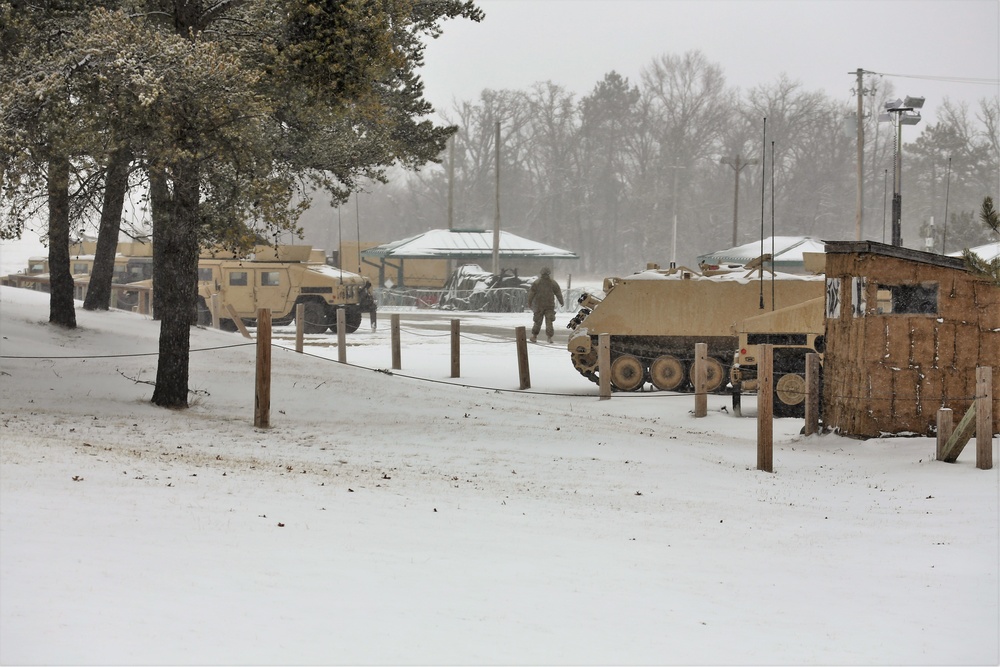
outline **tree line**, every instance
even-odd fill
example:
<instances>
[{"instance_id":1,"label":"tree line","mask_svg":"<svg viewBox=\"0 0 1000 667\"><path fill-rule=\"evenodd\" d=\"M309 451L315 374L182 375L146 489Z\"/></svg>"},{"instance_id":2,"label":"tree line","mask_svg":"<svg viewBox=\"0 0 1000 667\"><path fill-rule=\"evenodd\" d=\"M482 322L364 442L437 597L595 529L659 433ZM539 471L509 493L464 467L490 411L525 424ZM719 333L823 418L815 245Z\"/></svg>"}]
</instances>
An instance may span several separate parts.
<instances>
[{"instance_id":1,"label":"tree line","mask_svg":"<svg viewBox=\"0 0 1000 667\"><path fill-rule=\"evenodd\" d=\"M856 101L837 101L784 76L745 91L728 86L721 68L698 51L654 57L636 83L610 71L582 98L549 81L525 90L484 90L478 100L458 102L442 116L459 130L438 166L365 189L358 212L363 239L384 242L448 225L449 188L452 193L452 225L456 228L492 229L496 196L496 123L500 123L500 228L577 252L582 258L572 271L599 275L643 269L646 263L693 262L696 255L759 239L761 232L839 240L856 239L857 158ZM937 123L903 130L902 221L904 246L916 248L941 251L951 252L992 240L975 215L985 196L997 196L1000 105L995 97L982 99L976 109L942 99L936 106ZM896 97L891 83L868 75L864 100L863 239L890 242L895 130L877 119L886 102ZM323 246L331 216L314 212L304 218L307 235ZM737 174L740 194L734 206Z\"/></svg>"}]
</instances>

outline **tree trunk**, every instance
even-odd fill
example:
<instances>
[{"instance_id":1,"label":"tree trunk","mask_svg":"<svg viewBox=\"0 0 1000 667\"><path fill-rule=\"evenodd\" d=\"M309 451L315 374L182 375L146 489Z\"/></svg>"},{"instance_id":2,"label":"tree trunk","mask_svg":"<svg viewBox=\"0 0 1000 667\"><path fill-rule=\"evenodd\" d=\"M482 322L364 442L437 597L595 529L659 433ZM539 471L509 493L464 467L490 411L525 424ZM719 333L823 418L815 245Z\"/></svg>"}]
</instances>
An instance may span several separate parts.
<instances>
[{"instance_id":1,"label":"tree trunk","mask_svg":"<svg viewBox=\"0 0 1000 667\"><path fill-rule=\"evenodd\" d=\"M199 210L199 174L195 165L187 164L174 169L173 191L166 199L166 214L154 224L154 281L160 328L158 366L152 402L158 406L172 408L186 408L188 404L190 341L190 327L196 311L198 247L197 233ZM164 187L159 193L158 200L166 194Z\"/></svg>"},{"instance_id":2,"label":"tree trunk","mask_svg":"<svg viewBox=\"0 0 1000 667\"><path fill-rule=\"evenodd\" d=\"M49 244L50 300L50 323L69 328L76 328L76 322L74 304L74 283L70 268L69 239L69 178L70 166L68 158L60 157L50 161L48 166Z\"/></svg>"},{"instance_id":3,"label":"tree trunk","mask_svg":"<svg viewBox=\"0 0 1000 667\"><path fill-rule=\"evenodd\" d=\"M127 149L118 149L112 153L107 169L104 195L96 251L88 288L83 307L87 310L109 310L111 291L114 275L114 265L121 222L121 215L128 184L128 172L130 157Z\"/></svg>"}]
</instances>

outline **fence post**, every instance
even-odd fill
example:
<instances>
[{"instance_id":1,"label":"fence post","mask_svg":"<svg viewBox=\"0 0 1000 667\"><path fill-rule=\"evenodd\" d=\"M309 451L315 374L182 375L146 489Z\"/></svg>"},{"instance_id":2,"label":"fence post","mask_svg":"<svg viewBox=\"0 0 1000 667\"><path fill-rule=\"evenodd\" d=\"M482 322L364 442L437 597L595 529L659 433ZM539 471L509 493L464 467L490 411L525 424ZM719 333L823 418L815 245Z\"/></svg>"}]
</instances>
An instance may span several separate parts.
<instances>
[{"instance_id":1,"label":"fence post","mask_svg":"<svg viewBox=\"0 0 1000 667\"><path fill-rule=\"evenodd\" d=\"M695 396L694 415L696 419L707 416L707 394L705 387L707 380L707 367L706 360L708 347L706 343L695 343L694 378Z\"/></svg>"},{"instance_id":2,"label":"fence post","mask_svg":"<svg viewBox=\"0 0 1000 667\"><path fill-rule=\"evenodd\" d=\"M758 348L758 405L757 428L757 469L767 472L773 472L773 346L769 344L761 344Z\"/></svg>"},{"instance_id":3,"label":"fence post","mask_svg":"<svg viewBox=\"0 0 1000 667\"><path fill-rule=\"evenodd\" d=\"M806 386L805 409L805 420L804 435L814 435L819 431L820 385L819 381L820 373L819 355L815 353L806 353L806 359L805 378Z\"/></svg>"},{"instance_id":4,"label":"fence post","mask_svg":"<svg viewBox=\"0 0 1000 667\"><path fill-rule=\"evenodd\" d=\"M986 366L976 368L976 431L977 453L977 468L984 470L993 468L992 450L992 367Z\"/></svg>"},{"instance_id":5,"label":"fence post","mask_svg":"<svg viewBox=\"0 0 1000 667\"><path fill-rule=\"evenodd\" d=\"M295 349L297 353L302 353L304 348L304 311L305 307L304 303L297 303L295 311L295 322L296 328Z\"/></svg>"},{"instance_id":6,"label":"fence post","mask_svg":"<svg viewBox=\"0 0 1000 667\"><path fill-rule=\"evenodd\" d=\"M400 316L397 312L391 315L391 343L392 369L397 370L401 369L400 327Z\"/></svg>"},{"instance_id":7,"label":"fence post","mask_svg":"<svg viewBox=\"0 0 1000 667\"><path fill-rule=\"evenodd\" d=\"M610 353L610 334L604 333L598 336L599 341L598 352L599 392L600 400L606 400L611 398L611 386L610 379L611 372Z\"/></svg>"},{"instance_id":8,"label":"fence post","mask_svg":"<svg viewBox=\"0 0 1000 667\"><path fill-rule=\"evenodd\" d=\"M341 307L336 309L336 321L338 345L338 361L343 364L347 362L346 341L346 320L345 309Z\"/></svg>"},{"instance_id":9,"label":"fence post","mask_svg":"<svg viewBox=\"0 0 1000 667\"><path fill-rule=\"evenodd\" d=\"M254 426L258 428L269 428L271 371L271 313L269 309L260 308L258 312L257 325L255 399L254 420Z\"/></svg>"},{"instance_id":10,"label":"fence post","mask_svg":"<svg viewBox=\"0 0 1000 667\"><path fill-rule=\"evenodd\" d=\"M521 391L531 387L530 378L530 371L528 361L526 330L526 326L517 326L515 331L520 387Z\"/></svg>"},{"instance_id":11,"label":"fence post","mask_svg":"<svg viewBox=\"0 0 1000 667\"><path fill-rule=\"evenodd\" d=\"M945 446L954 431L954 425L953 410L950 408L943 407L938 410L937 419L936 460L943 461L945 457Z\"/></svg>"},{"instance_id":12,"label":"fence post","mask_svg":"<svg viewBox=\"0 0 1000 667\"><path fill-rule=\"evenodd\" d=\"M451 377L456 378L460 377L460 319L451 319Z\"/></svg>"}]
</instances>

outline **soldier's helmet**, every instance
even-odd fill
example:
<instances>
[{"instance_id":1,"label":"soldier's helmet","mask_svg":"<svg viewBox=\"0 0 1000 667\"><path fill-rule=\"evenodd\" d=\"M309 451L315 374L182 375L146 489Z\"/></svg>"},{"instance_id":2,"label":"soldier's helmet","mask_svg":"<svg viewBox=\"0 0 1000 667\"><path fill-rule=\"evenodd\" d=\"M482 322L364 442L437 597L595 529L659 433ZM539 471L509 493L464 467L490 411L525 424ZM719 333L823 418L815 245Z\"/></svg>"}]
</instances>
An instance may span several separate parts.
<instances>
[{"instance_id":1,"label":"soldier's helmet","mask_svg":"<svg viewBox=\"0 0 1000 667\"><path fill-rule=\"evenodd\" d=\"M549 267L542 267L540 271L540 274L546 276L550 275L551 272Z\"/></svg>"}]
</instances>

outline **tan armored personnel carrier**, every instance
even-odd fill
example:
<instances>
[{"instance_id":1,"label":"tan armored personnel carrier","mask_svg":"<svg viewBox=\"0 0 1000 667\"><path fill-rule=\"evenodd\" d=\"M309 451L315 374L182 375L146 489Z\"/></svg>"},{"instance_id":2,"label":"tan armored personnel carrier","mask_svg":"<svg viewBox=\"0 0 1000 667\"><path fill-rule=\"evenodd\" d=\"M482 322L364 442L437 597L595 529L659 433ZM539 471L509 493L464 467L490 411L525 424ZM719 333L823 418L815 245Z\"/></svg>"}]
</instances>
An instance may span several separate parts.
<instances>
[{"instance_id":1,"label":"tan armored personnel carrier","mask_svg":"<svg viewBox=\"0 0 1000 667\"><path fill-rule=\"evenodd\" d=\"M235 331L236 326L229 309L230 305L242 321L249 325L255 325L258 308L271 309L273 325L287 325L294 320L297 304L304 304L303 330L307 333L322 333L327 330L336 331L338 308L344 308L346 332L353 333L360 327L363 312L368 312L374 329L376 318L376 305L369 282L365 277L311 260L312 250L310 246L258 246L251 260L203 256L199 261L199 324L212 324L211 304L213 295L218 295L220 326Z\"/></svg>"},{"instance_id":2,"label":"tan armored personnel carrier","mask_svg":"<svg viewBox=\"0 0 1000 667\"><path fill-rule=\"evenodd\" d=\"M572 330L568 345L573 364L584 377L598 382L598 335L610 333L611 355L610 380L617 390L637 391L648 382L659 390L682 391L691 388L695 343L708 344L708 391L718 391L727 382L738 340L733 326L750 316L824 296L823 276L786 274L744 270L708 276L682 267L669 270L654 268L623 278L606 278L603 284L604 298L584 293L579 300L581 309L567 326Z\"/></svg>"}]
</instances>

